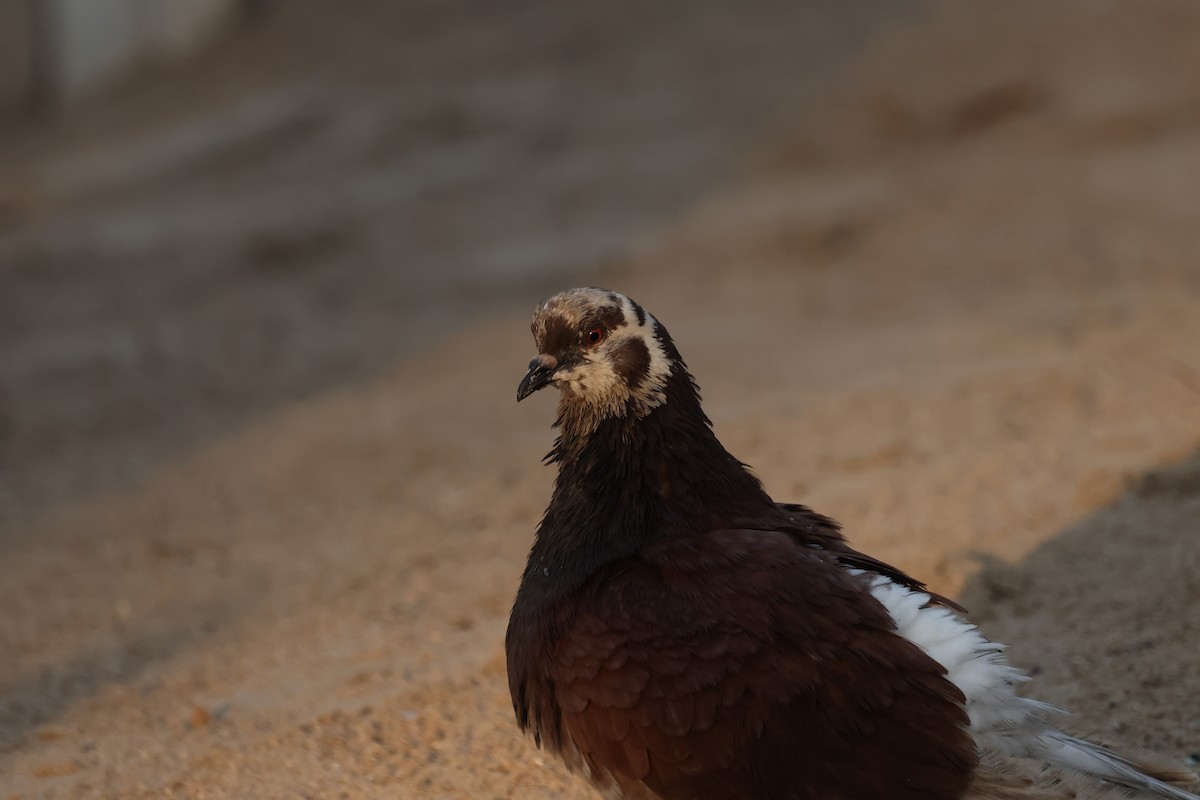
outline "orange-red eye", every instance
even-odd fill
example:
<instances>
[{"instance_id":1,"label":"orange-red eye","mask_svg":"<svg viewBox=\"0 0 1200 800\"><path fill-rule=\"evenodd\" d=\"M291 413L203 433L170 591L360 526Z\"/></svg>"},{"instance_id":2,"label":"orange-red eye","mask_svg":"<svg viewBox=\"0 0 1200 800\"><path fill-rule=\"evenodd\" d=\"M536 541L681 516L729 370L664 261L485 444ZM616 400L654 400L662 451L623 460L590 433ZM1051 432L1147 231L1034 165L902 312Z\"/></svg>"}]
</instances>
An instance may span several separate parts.
<instances>
[{"instance_id":1,"label":"orange-red eye","mask_svg":"<svg viewBox=\"0 0 1200 800\"><path fill-rule=\"evenodd\" d=\"M606 333L604 327L600 325L597 325L590 329L586 336L586 342L592 346L599 344L604 340Z\"/></svg>"}]
</instances>

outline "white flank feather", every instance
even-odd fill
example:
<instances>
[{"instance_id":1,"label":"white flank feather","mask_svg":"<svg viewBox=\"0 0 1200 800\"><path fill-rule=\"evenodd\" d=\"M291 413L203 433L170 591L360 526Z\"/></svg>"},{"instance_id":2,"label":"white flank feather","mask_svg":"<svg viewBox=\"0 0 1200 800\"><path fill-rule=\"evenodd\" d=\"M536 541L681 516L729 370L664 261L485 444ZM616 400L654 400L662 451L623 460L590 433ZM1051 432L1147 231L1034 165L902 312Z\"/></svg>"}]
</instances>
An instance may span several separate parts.
<instances>
[{"instance_id":1,"label":"white flank feather","mask_svg":"<svg viewBox=\"0 0 1200 800\"><path fill-rule=\"evenodd\" d=\"M981 754L1038 760L1131 789L1177 800L1200 800L1197 796L1149 776L1136 763L1098 745L1069 736L1053 727L1045 715L1062 712L1053 706L1016 695L1016 686L1029 678L1010 664L1002 653L1005 646L985 640L976 627L948 608L930 604L930 595L897 584L885 576L852 570L870 580L870 591L895 620L897 633L920 647L947 670L947 678L960 689L965 697L970 731Z\"/></svg>"}]
</instances>

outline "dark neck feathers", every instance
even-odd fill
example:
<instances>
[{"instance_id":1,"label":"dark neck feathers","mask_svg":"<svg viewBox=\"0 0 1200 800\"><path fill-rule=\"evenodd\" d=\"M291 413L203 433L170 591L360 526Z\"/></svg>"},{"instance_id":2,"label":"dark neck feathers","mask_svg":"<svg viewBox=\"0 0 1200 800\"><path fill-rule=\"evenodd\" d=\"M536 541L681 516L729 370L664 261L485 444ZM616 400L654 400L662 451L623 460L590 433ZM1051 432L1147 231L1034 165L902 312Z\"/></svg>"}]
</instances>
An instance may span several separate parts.
<instances>
[{"instance_id":1,"label":"dark neck feathers","mask_svg":"<svg viewBox=\"0 0 1200 800\"><path fill-rule=\"evenodd\" d=\"M753 518L774 507L757 479L718 442L702 409L696 385L675 351L663 403L641 418L632 414L604 419L594 429L581 435L565 426L547 461L560 465L553 496L541 523L522 582L522 590L556 597L571 591L596 572L660 538L735 526L741 520Z\"/></svg>"}]
</instances>

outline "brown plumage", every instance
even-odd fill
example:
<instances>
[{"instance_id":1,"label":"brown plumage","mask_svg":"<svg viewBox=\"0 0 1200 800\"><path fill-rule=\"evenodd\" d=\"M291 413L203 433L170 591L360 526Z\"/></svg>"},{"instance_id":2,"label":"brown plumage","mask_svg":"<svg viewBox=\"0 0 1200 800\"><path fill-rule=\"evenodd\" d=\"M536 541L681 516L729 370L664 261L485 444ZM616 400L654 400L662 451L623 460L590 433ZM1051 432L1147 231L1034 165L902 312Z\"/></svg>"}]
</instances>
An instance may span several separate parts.
<instances>
[{"instance_id":1,"label":"brown plumage","mask_svg":"<svg viewBox=\"0 0 1200 800\"><path fill-rule=\"evenodd\" d=\"M1046 707L1014 696L1011 685L1021 677L957 612L962 609L893 567L850 548L835 522L800 505L775 504L749 472L718 443L701 408L695 384L665 329L636 303L612 291L583 288L559 294L539 306L532 325L539 352L518 390L518 400L552 382L560 388L558 441L547 459L560 467L554 495L539 528L513 609L506 642L510 686L517 722L539 742L621 797L672 800L1025 800L1107 796L1118 785L1180 800L1194 797L1145 775L1142 766L1060 733L1044 721Z\"/></svg>"},{"instance_id":2,"label":"brown plumage","mask_svg":"<svg viewBox=\"0 0 1200 800\"><path fill-rule=\"evenodd\" d=\"M960 797L975 759L959 692L943 678L943 671L915 646L891 634L891 622L882 608L864 603L860 587L820 551L800 548L785 534L729 530L654 543L619 567L587 580L571 607L558 609L565 629L545 667L562 720L563 736L595 774L637 780L664 797L892 797L901 800L948 800ZM794 779L798 768L806 774L802 784Z\"/></svg>"}]
</instances>

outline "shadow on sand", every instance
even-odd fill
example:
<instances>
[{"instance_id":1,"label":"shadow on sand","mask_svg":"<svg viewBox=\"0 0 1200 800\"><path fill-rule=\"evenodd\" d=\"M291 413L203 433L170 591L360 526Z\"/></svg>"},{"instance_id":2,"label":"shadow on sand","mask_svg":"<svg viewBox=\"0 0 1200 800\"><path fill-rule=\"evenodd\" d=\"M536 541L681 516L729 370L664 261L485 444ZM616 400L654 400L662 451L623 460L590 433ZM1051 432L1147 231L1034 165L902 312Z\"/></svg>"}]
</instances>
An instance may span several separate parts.
<instances>
[{"instance_id":1,"label":"shadow on sand","mask_svg":"<svg viewBox=\"0 0 1200 800\"><path fill-rule=\"evenodd\" d=\"M227 622L236 611L224 604L213 603L182 610L168 619L155 619L125 631L116 630L110 640L84 648L68 659L20 674L0 676L0 755L19 748L34 730L57 721L74 707L111 689L123 688L135 694L129 702L136 705L139 697L159 688L159 682L147 678L156 665L188 651L197 641Z\"/></svg>"},{"instance_id":2,"label":"shadow on sand","mask_svg":"<svg viewBox=\"0 0 1200 800\"><path fill-rule=\"evenodd\" d=\"M966 587L961 598L988 638L1012 644L1009 657L1035 677L1027 693L1072 711L1061 723L1065 729L1119 746L1152 750L1189 761L1194 768L1200 746L1200 456L1199 452L1184 461L1133 480L1122 497L1071 526L1014 565L989 560Z\"/></svg>"}]
</instances>

